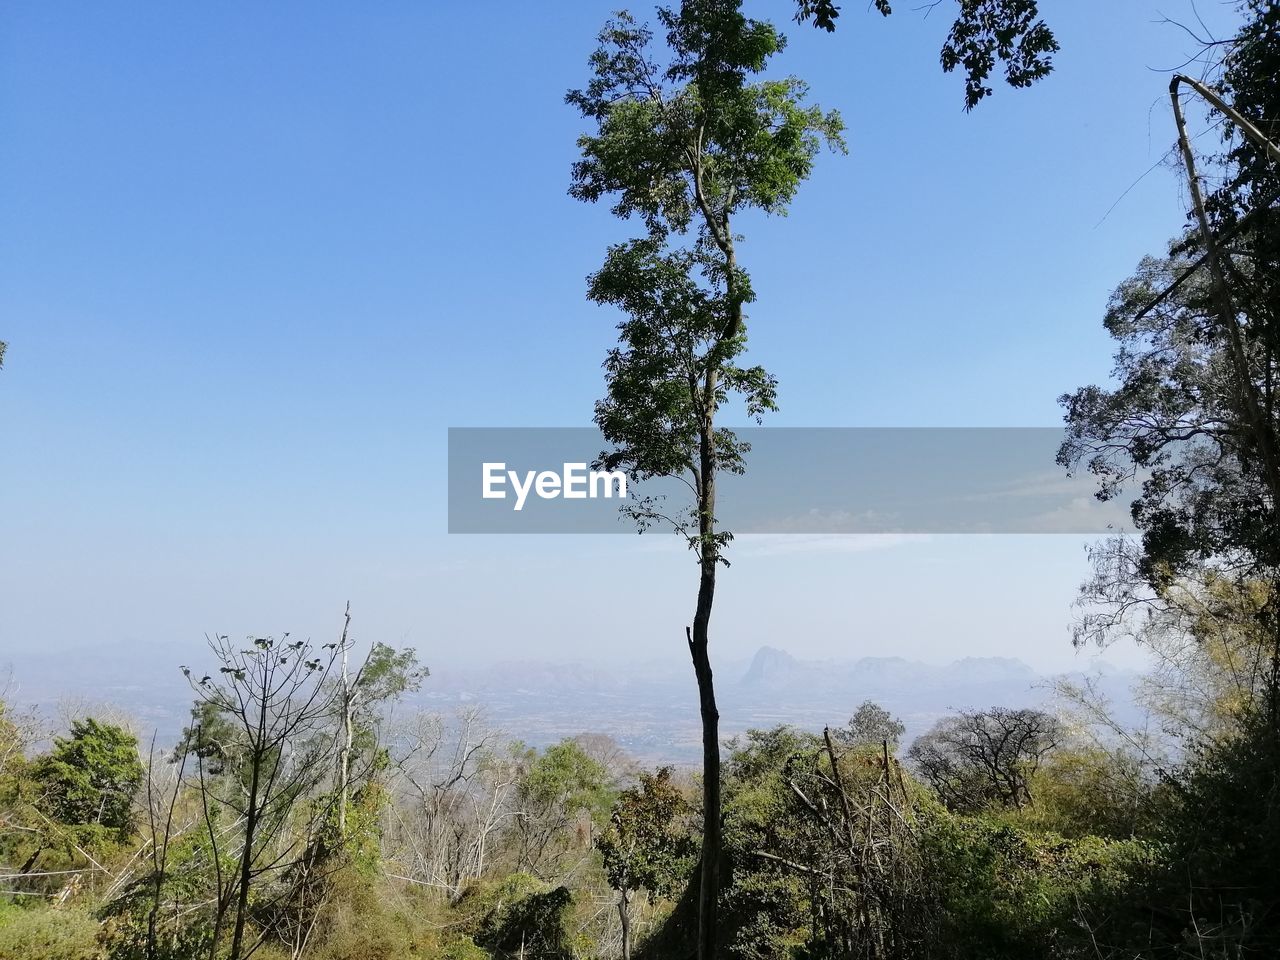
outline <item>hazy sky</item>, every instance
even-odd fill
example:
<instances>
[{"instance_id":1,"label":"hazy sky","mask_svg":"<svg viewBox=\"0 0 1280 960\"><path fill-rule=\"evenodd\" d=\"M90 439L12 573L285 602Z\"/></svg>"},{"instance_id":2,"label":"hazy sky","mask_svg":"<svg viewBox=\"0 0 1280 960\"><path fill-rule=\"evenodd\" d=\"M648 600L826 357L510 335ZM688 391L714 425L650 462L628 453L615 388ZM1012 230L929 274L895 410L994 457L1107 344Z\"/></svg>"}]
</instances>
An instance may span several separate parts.
<instances>
[{"instance_id":1,"label":"hazy sky","mask_svg":"<svg viewBox=\"0 0 1280 960\"><path fill-rule=\"evenodd\" d=\"M587 425L616 317L583 301L584 278L628 228L565 195L580 122L561 97L586 77L585 61L612 3L166 5L7 3L0 20L0 338L10 343L0 394L0 661L88 646L127 645L183 660L206 631L331 633L348 598L365 638L417 643L424 659L680 657L696 584L693 563L671 538L446 536L444 449L447 426ZM850 3L834 36L789 24L790 0L752 5L785 24L792 41L778 65L809 80L815 100L845 115L851 155L823 156L788 218L748 222L741 257L753 276L752 353L781 379L779 425L1031 426L1058 422L1057 395L1108 375L1111 347L1099 324L1108 291L1181 226L1183 201L1171 171L1153 168L1173 141L1165 75L1195 49L1162 15L1193 22L1188 0L1078 0L1043 4L1063 47L1053 76L1027 91L1005 89L964 115L961 80L936 66L950 5L925 18L905 4L887 21ZM723 580L712 644L726 658L770 642L803 657L1015 655L1040 668L1070 665L1070 602L1087 568L1080 537L743 539ZM1232 6L1202 1L1198 12L1221 34L1233 24Z\"/></svg>"}]
</instances>

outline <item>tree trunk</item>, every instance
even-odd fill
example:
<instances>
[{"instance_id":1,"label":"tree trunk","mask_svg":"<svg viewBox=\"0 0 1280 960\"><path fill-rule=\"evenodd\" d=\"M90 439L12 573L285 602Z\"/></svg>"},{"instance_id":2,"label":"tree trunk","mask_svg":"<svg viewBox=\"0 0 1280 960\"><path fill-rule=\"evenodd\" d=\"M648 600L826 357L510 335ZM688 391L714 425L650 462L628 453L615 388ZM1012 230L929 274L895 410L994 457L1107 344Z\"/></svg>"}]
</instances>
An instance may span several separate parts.
<instances>
[{"instance_id":1,"label":"tree trunk","mask_svg":"<svg viewBox=\"0 0 1280 960\"><path fill-rule=\"evenodd\" d=\"M255 754L254 758L244 832L244 845L241 855L239 867L239 886L236 904L236 912L231 949L229 954L230 960L241 960L252 878L253 849L259 812L258 805L258 794L261 762L261 755Z\"/></svg>"},{"instance_id":2,"label":"tree trunk","mask_svg":"<svg viewBox=\"0 0 1280 960\"><path fill-rule=\"evenodd\" d=\"M621 926L622 942L622 960L631 960L631 946L629 900L629 891L624 885L620 893L618 907Z\"/></svg>"},{"instance_id":3,"label":"tree trunk","mask_svg":"<svg viewBox=\"0 0 1280 960\"><path fill-rule=\"evenodd\" d=\"M696 619L690 643L698 685L703 734L703 794L704 816L700 871L698 936L698 960L714 960L716 953L717 911L719 887L719 868L721 845L720 791L720 760L718 736L718 714L707 647L707 626L710 610L710 597L714 587L714 575L709 585L700 589L700 597L706 592L706 615L700 629Z\"/></svg>"},{"instance_id":4,"label":"tree trunk","mask_svg":"<svg viewBox=\"0 0 1280 960\"><path fill-rule=\"evenodd\" d=\"M1280 157L1280 148L1268 141L1244 118L1200 84L1176 74L1170 83L1169 90L1193 207L1204 242L1220 324L1227 334L1228 348L1237 381L1237 401L1246 431L1261 458L1274 505L1280 503L1280 456L1270 421L1264 413L1252 375L1245 343L1230 292L1220 250L1207 214L1179 96L1179 83L1187 82L1211 103L1233 120L1252 139L1274 158Z\"/></svg>"},{"instance_id":5,"label":"tree trunk","mask_svg":"<svg viewBox=\"0 0 1280 960\"><path fill-rule=\"evenodd\" d=\"M711 415L706 415L701 437L699 516L700 544L700 582L693 625L687 636L698 686L703 740L703 839L701 852L698 921L698 960L715 960L717 949L717 916L721 849L719 720L708 648L710 619L713 606L719 548L714 539L715 477L714 438ZM709 399L714 397L715 383L714 372L708 372L705 394Z\"/></svg>"},{"instance_id":6,"label":"tree trunk","mask_svg":"<svg viewBox=\"0 0 1280 960\"><path fill-rule=\"evenodd\" d=\"M338 756L337 773L338 784L337 821L338 836L341 842L345 844L347 829L347 812L349 789L350 759L353 742L353 699L348 672L348 633L350 621L350 604L348 600L344 616L344 624L340 640L341 654L341 665L343 738Z\"/></svg>"},{"instance_id":7,"label":"tree trunk","mask_svg":"<svg viewBox=\"0 0 1280 960\"><path fill-rule=\"evenodd\" d=\"M252 870L257 827L262 810L260 793L267 755L265 747L267 740L267 711L270 700L270 672L264 669L262 676L259 709L256 729L251 756L252 767L245 811L244 843L239 866L239 884L230 960L242 960L242 953L252 878ZM278 756L274 762L280 763Z\"/></svg>"}]
</instances>

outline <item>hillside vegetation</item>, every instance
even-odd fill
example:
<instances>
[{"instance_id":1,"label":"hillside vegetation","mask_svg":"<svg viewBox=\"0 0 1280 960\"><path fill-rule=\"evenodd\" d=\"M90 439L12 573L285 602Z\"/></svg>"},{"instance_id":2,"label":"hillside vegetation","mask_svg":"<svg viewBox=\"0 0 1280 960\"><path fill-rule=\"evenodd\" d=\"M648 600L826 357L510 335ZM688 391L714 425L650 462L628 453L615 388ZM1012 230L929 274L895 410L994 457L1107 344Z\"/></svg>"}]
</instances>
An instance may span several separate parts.
<instances>
[{"instance_id":1,"label":"hillside vegetation","mask_svg":"<svg viewBox=\"0 0 1280 960\"><path fill-rule=\"evenodd\" d=\"M397 716L397 701L428 679L412 654L376 644L359 658L351 638L319 646L287 639L216 640L188 671L196 702L178 745L140 744L127 720L78 718L39 750L37 721L7 709L0 716L0 869L0 958L319 958L676 957L692 955L700 790L687 770L637 768L610 739L585 735L536 751L485 726L481 714ZM902 724L873 702L819 734L781 726L730 743L725 764L722 950L730 957L1028 957L1241 956L1275 943L1274 812L1267 795L1279 760L1269 726L1268 644L1250 622L1261 596L1242 597L1215 581L1184 590L1181 625L1202 637L1196 644L1164 623L1148 637L1167 665L1137 692L1153 719L1144 732L1113 726L1087 689L1063 688L1059 713L1001 707L951 715L901 751Z\"/></svg>"}]
</instances>

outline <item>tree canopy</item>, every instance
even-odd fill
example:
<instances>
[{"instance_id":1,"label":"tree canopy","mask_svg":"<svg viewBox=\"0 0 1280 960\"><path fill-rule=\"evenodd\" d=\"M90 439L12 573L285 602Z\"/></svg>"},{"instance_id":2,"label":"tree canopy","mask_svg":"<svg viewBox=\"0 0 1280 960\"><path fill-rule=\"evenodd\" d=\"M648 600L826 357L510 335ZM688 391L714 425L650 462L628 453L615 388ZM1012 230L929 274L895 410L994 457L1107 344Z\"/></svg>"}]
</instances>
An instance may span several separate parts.
<instances>
[{"instance_id":1,"label":"tree canopy","mask_svg":"<svg viewBox=\"0 0 1280 960\"><path fill-rule=\"evenodd\" d=\"M983 99L994 92L988 81L997 64L1002 66L1006 83L1015 88L1027 87L1049 74L1053 68L1052 57L1060 48L1051 29L1039 16L1037 0L958 0L959 10L940 51L940 63L947 73L962 67L965 79L965 110L971 110ZM842 8L831 0L797 0L796 22L810 22L819 29L834 31ZM890 0L873 0L873 7L886 18L893 12ZM930 11L939 4L935 2L925 6Z\"/></svg>"},{"instance_id":2,"label":"tree canopy","mask_svg":"<svg viewBox=\"0 0 1280 960\"><path fill-rule=\"evenodd\" d=\"M136 737L122 727L88 718L72 722L69 736L55 738L52 751L41 759L35 770L35 778L44 791L49 808L58 821L70 825L99 826L110 830L127 831L132 824L134 795L144 777Z\"/></svg>"}]
</instances>

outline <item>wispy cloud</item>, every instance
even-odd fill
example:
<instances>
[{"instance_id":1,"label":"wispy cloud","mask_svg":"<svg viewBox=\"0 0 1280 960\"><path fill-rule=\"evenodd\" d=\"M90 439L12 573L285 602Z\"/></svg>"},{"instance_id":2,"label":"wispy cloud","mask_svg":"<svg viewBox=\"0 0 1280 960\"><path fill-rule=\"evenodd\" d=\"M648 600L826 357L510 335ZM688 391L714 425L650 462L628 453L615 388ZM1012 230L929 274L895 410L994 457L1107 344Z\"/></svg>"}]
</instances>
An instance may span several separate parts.
<instances>
[{"instance_id":1,"label":"wispy cloud","mask_svg":"<svg viewBox=\"0 0 1280 960\"><path fill-rule=\"evenodd\" d=\"M1046 471L1041 473L1014 477L1009 483L993 489L958 495L956 499L962 501L985 501L1032 497L1069 497L1083 493L1089 495L1097 483L1090 477L1067 477L1060 471Z\"/></svg>"},{"instance_id":2,"label":"wispy cloud","mask_svg":"<svg viewBox=\"0 0 1280 960\"><path fill-rule=\"evenodd\" d=\"M928 534L893 534L807 534L785 535L744 535L737 538L733 546L735 551L747 556L770 556L821 553L852 554L886 550L926 542L932 539Z\"/></svg>"}]
</instances>

